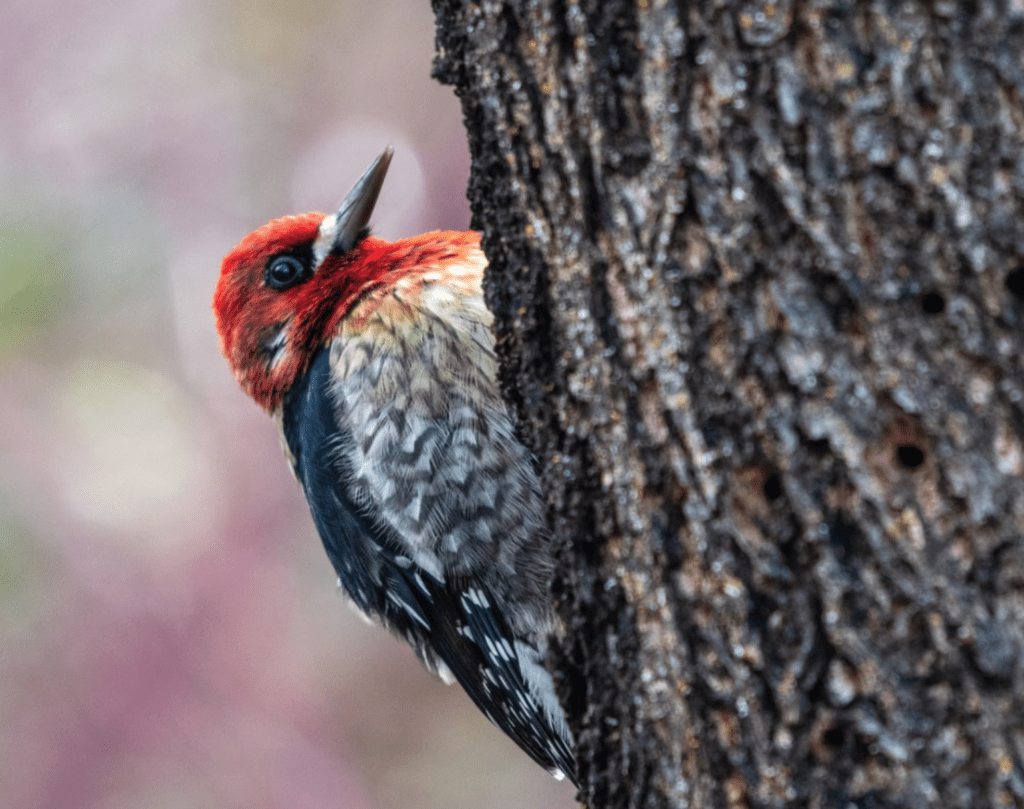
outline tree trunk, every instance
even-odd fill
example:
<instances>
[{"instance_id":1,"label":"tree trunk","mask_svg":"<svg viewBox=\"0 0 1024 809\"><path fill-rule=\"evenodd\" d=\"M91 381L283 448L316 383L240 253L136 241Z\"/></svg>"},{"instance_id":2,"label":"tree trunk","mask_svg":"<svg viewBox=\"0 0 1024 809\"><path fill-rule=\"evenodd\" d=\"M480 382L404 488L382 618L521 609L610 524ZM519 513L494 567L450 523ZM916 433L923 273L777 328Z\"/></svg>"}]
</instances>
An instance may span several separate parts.
<instances>
[{"instance_id":1,"label":"tree trunk","mask_svg":"<svg viewBox=\"0 0 1024 809\"><path fill-rule=\"evenodd\" d=\"M868 2L600 0L433 0L438 23L437 78L454 85L462 100L473 160L469 199L491 263L485 287L495 319L504 384L542 473L562 563L556 585L569 634L552 660L578 740L582 796L591 807L991 807L1024 806L1024 3L1019 0Z\"/></svg>"}]
</instances>

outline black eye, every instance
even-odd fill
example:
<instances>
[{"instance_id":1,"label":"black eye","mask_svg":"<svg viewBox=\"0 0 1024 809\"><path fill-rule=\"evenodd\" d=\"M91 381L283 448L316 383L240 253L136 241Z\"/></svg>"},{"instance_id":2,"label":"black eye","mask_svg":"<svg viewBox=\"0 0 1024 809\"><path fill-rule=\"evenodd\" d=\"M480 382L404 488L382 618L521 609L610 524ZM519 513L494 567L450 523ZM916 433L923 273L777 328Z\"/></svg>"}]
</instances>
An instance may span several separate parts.
<instances>
[{"instance_id":1,"label":"black eye","mask_svg":"<svg viewBox=\"0 0 1024 809\"><path fill-rule=\"evenodd\" d=\"M294 255L280 255L273 258L267 266L265 274L265 282L267 286L277 290L287 289L305 280L308 275L305 264Z\"/></svg>"}]
</instances>

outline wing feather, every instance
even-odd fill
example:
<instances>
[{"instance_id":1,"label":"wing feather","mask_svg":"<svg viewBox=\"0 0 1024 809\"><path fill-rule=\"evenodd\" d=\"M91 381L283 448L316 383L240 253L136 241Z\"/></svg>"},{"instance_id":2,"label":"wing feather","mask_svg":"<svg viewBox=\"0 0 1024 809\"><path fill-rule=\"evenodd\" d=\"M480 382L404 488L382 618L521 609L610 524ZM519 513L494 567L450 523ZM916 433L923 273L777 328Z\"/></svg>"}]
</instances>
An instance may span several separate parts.
<instances>
[{"instance_id":1,"label":"wing feather","mask_svg":"<svg viewBox=\"0 0 1024 809\"><path fill-rule=\"evenodd\" d=\"M306 374L291 389L283 402L280 423L296 476L301 482L317 529L342 587L358 608L410 643L428 669L442 674L446 667L482 712L542 766L573 776L573 758L562 728L552 728L550 716L525 678L521 658L525 647L516 638L483 582L471 572L461 571L455 576L427 569L412 558L412 549L385 521L375 518L366 502L355 503L348 492L357 472L345 468L346 449L355 438L339 426L332 396L332 375L328 348L320 351Z\"/></svg>"}]
</instances>

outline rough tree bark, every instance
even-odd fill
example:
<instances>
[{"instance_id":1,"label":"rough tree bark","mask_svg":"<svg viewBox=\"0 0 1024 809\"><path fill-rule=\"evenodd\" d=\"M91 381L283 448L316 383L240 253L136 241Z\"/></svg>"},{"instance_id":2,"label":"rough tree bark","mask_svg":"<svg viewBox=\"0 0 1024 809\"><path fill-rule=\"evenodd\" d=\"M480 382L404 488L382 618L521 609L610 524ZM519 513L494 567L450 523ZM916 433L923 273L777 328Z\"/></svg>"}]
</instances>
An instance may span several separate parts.
<instances>
[{"instance_id":1,"label":"rough tree bark","mask_svg":"<svg viewBox=\"0 0 1024 809\"><path fill-rule=\"evenodd\" d=\"M436 75L462 98L473 161L469 200L491 264L486 281L507 388L543 475L562 562L556 587L570 635L553 660L579 741L583 797L591 807L1024 806L1024 5L1020 0L890 1L433 0L438 24Z\"/></svg>"}]
</instances>

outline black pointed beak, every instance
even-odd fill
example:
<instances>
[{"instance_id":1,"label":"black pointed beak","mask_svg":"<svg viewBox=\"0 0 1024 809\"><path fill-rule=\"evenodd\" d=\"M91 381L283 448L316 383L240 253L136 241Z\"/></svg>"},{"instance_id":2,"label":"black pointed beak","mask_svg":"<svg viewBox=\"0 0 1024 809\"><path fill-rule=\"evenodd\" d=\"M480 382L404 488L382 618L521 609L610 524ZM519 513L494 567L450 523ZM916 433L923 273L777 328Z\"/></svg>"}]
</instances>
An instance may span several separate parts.
<instances>
[{"instance_id":1,"label":"black pointed beak","mask_svg":"<svg viewBox=\"0 0 1024 809\"><path fill-rule=\"evenodd\" d=\"M394 151L392 146L388 145L369 167L351 190L335 214L334 237L330 252L338 254L351 250L366 232L367 227L390 164Z\"/></svg>"}]
</instances>

